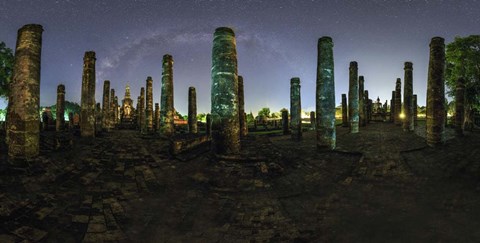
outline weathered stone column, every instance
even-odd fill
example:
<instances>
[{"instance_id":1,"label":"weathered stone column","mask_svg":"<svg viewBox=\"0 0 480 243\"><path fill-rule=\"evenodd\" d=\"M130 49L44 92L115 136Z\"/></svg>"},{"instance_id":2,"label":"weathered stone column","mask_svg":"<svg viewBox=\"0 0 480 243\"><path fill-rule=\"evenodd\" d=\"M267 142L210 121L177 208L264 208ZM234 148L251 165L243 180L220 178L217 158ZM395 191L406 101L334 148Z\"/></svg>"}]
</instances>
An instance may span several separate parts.
<instances>
[{"instance_id":1,"label":"weathered stone column","mask_svg":"<svg viewBox=\"0 0 480 243\"><path fill-rule=\"evenodd\" d=\"M232 29L225 27L220 27L215 30L213 43L212 58L212 73L211 104L212 126L212 149L215 153L222 154L236 154L240 152L240 129L239 124L238 89L237 59L235 35Z\"/></svg>"},{"instance_id":2,"label":"weathered stone column","mask_svg":"<svg viewBox=\"0 0 480 243\"><path fill-rule=\"evenodd\" d=\"M364 102L364 108L365 122L366 124L370 122L369 107L369 92L368 90L364 90L363 98Z\"/></svg>"},{"instance_id":3,"label":"weathered stone column","mask_svg":"<svg viewBox=\"0 0 480 243\"><path fill-rule=\"evenodd\" d=\"M118 97L116 96L114 97L115 109L115 119L114 123L115 125L119 124L120 118L120 109L119 111L120 105L119 107Z\"/></svg>"},{"instance_id":4,"label":"weathered stone column","mask_svg":"<svg viewBox=\"0 0 480 243\"><path fill-rule=\"evenodd\" d=\"M145 117L145 127L146 127L145 131L148 132L152 132L153 130L153 82L152 78L148 75L146 82L146 95L145 100L146 98Z\"/></svg>"},{"instance_id":5,"label":"weathered stone column","mask_svg":"<svg viewBox=\"0 0 480 243\"><path fill-rule=\"evenodd\" d=\"M396 81L395 100L395 110L394 121L395 125L401 125L403 120L401 117L402 109L401 90L401 79L399 78L398 77Z\"/></svg>"},{"instance_id":6,"label":"weathered stone column","mask_svg":"<svg viewBox=\"0 0 480 243\"><path fill-rule=\"evenodd\" d=\"M316 118L315 113L316 112L312 111L310 113L310 118L311 130L316 130Z\"/></svg>"},{"instance_id":7,"label":"weathered stone column","mask_svg":"<svg viewBox=\"0 0 480 243\"><path fill-rule=\"evenodd\" d=\"M285 135L289 134L289 126L288 111L285 109L286 110L282 110L282 125L283 135Z\"/></svg>"},{"instance_id":8,"label":"weathered stone column","mask_svg":"<svg viewBox=\"0 0 480 243\"><path fill-rule=\"evenodd\" d=\"M64 115L65 109L65 85L61 84L57 86L57 94L56 113L56 130L57 132L62 131L64 131L65 125L65 119Z\"/></svg>"},{"instance_id":9,"label":"weathered stone column","mask_svg":"<svg viewBox=\"0 0 480 243\"><path fill-rule=\"evenodd\" d=\"M413 104L414 120L414 127L417 127L418 113L418 105L417 96L415 93L413 96Z\"/></svg>"},{"instance_id":10,"label":"weathered stone column","mask_svg":"<svg viewBox=\"0 0 480 243\"><path fill-rule=\"evenodd\" d=\"M413 99L413 64L410 62L405 62L404 65L404 94L403 111L404 115L403 124L403 130L406 131L414 131L414 122Z\"/></svg>"},{"instance_id":11,"label":"weathered stone column","mask_svg":"<svg viewBox=\"0 0 480 243\"><path fill-rule=\"evenodd\" d=\"M361 127L366 126L365 107L364 87L364 76L359 76L359 122Z\"/></svg>"},{"instance_id":12,"label":"weathered stone column","mask_svg":"<svg viewBox=\"0 0 480 243\"><path fill-rule=\"evenodd\" d=\"M394 91L392 91L392 97L390 103L390 121L394 123L395 121L395 100L396 92Z\"/></svg>"},{"instance_id":13,"label":"weathered stone column","mask_svg":"<svg viewBox=\"0 0 480 243\"><path fill-rule=\"evenodd\" d=\"M343 127L347 127L349 126L348 119L348 110L347 99L346 94L342 94L342 125Z\"/></svg>"},{"instance_id":14,"label":"weathered stone column","mask_svg":"<svg viewBox=\"0 0 480 243\"><path fill-rule=\"evenodd\" d=\"M110 110L109 117L109 127L113 129L114 127L115 129L116 121L116 115L115 100L115 89L111 89L110 92L110 103L109 112Z\"/></svg>"},{"instance_id":15,"label":"weathered stone column","mask_svg":"<svg viewBox=\"0 0 480 243\"><path fill-rule=\"evenodd\" d=\"M335 97L334 74L333 43L332 37L323 37L318 40L317 47L318 51L317 60L316 96L316 131L317 149L334 149L336 145L335 108Z\"/></svg>"},{"instance_id":16,"label":"weathered stone column","mask_svg":"<svg viewBox=\"0 0 480 243\"><path fill-rule=\"evenodd\" d=\"M457 80L455 96L455 129L456 133L458 136L462 136L464 131L464 127L465 109L464 105L465 103L465 82L463 77L461 77L457 79Z\"/></svg>"},{"instance_id":17,"label":"weathered stone column","mask_svg":"<svg viewBox=\"0 0 480 243\"><path fill-rule=\"evenodd\" d=\"M160 133L166 136L171 136L175 133L174 120L174 101L173 70L173 59L171 55L167 54L163 56L162 69L162 84L161 91L160 118L160 122L161 126Z\"/></svg>"},{"instance_id":18,"label":"weathered stone column","mask_svg":"<svg viewBox=\"0 0 480 243\"><path fill-rule=\"evenodd\" d=\"M211 127L212 123L211 114L207 114L206 117L206 133L209 137L211 134Z\"/></svg>"},{"instance_id":19,"label":"weathered stone column","mask_svg":"<svg viewBox=\"0 0 480 243\"><path fill-rule=\"evenodd\" d=\"M430 54L428 75L427 94L426 121L426 141L429 146L433 146L445 143L444 131L445 129L445 81L444 77L445 73L445 48L444 39L440 37L435 37L431 39L430 48Z\"/></svg>"},{"instance_id":20,"label":"weathered stone column","mask_svg":"<svg viewBox=\"0 0 480 243\"><path fill-rule=\"evenodd\" d=\"M95 116L95 132L97 136L103 129L102 128L103 123L102 122L102 114L101 105L100 103L96 103Z\"/></svg>"},{"instance_id":21,"label":"weathered stone column","mask_svg":"<svg viewBox=\"0 0 480 243\"><path fill-rule=\"evenodd\" d=\"M300 79L297 77L295 77L291 79L290 99L290 105L291 117L290 122L291 132L291 136L293 140L301 140L302 136L301 110L301 106Z\"/></svg>"},{"instance_id":22,"label":"weathered stone column","mask_svg":"<svg viewBox=\"0 0 480 243\"><path fill-rule=\"evenodd\" d=\"M145 133L146 131L146 124L145 100L145 88L143 87L141 87L140 100L140 108L139 106L140 110L140 129L141 133Z\"/></svg>"},{"instance_id":23,"label":"weathered stone column","mask_svg":"<svg viewBox=\"0 0 480 243\"><path fill-rule=\"evenodd\" d=\"M350 62L349 73L349 84L348 103L350 130L351 133L359 133L359 93L358 70L358 66L357 62L353 61L354 62Z\"/></svg>"},{"instance_id":24,"label":"weathered stone column","mask_svg":"<svg viewBox=\"0 0 480 243\"><path fill-rule=\"evenodd\" d=\"M370 122L372 119L372 109L373 103L372 99L368 99L367 108L367 123L371 123ZM385 103L384 109L386 112L386 104L388 103Z\"/></svg>"},{"instance_id":25,"label":"weathered stone column","mask_svg":"<svg viewBox=\"0 0 480 243\"><path fill-rule=\"evenodd\" d=\"M110 82L109 80L105 80L104 82L103 91L103 98L102 102L103 106L102 113L102 118L103 128L107 130L110 128L110 123L109 121L111 116L110 115Z\"/></svg>"},{"instance_id":26,"label":"weathered stone column","mask_svg":"<svg viewBox=\"0 0 480 243\"><path fill-rule=\"evenodd\" d=\"M39 108L40 90L41 49L42 43L42 35L43 29L41 25L30 24L24 26L18 30L12 79L10 85L9 103L7 109L7 136L8 152L9 158L16 159L26 159L36 157L39 153L39 146L40 120L38 112Z\"/></svg>"},{"instance_id":27,"label":"weathered stone column","mask_svg":"<svg viewBox=\"0 0 480 243\"><path fill-rule=\"evenodd\" d=\"M95 64L96 60L95 56L95 52L90 51L85 53L83 70L82 83L81 106L81 119L80 128L82 137L95 137L95 104L96 106L95 97Z\"/></svg>"},{"instance_id":28,"label":"weathered stone column","mask_svg":"<svg viewBox=\"0 0 480 243\"><path fill-rule=\"evenodd\" d=\"M240 136L243 137L247 136L248 132L248 129L245 117L244 98L244 85L243 78L242 76L238 76L238 90L239 110L239 118L240 132Z\"/></svg>"},{"instance_id":29,"label":"weathered stone column","mask_svg":"<svg viewBox=\"0 0 480 243\"><path fill-rule=\"evenodd\" d=\"M159 103L155 103L155 114L154 118L155 122L155 131L157 131L158 132L160 128L160 110Z\"/></svg>"},{"instance_id":30,"label":"weathered stone column","mask_svg":"<svg viewBox=\"0 0 480 243\"><path fill-rule=\"evenodd\" d=\"M197 122L197 114L196 95L196 91L195 87L189 87L188 98L188 123L189 133L193 134L197 134L198 133Z\"/></svg>"},{"instance_id":31,"label":"weathered stone column","mask_svg":"<svg viewBox=\"0 0 480 243\"><path fill-rule=\"evenodd\" d=\"M137 97L136 114L136 118L137 126L138 130L141 130L141 97L139 96Z\"/></svg>"},{"instance_id":32,"label":"weathered stone column","mask_svg":"<svg viewBox=\"0 0 480 243\"><path fill-rule=\"evenodd\" d=\"M69 121L68 125L70 130L72 130L74 127L74 116L73 112L70 112L68 113Z\"/></svg>"}]
</instances>

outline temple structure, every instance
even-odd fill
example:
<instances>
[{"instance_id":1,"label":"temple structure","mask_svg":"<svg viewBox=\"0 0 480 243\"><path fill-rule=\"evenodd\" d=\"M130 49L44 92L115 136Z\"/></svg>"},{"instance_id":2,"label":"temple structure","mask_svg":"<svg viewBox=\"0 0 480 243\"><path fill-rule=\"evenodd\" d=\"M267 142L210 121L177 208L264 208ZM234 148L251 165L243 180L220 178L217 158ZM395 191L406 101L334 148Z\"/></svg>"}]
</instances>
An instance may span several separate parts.
<instances>
[{"instance_id":1,"label":"temple structure","mask_svg":"<svg viewBox=\"0 0 480 243\"><path fill-rule=\"evenodd\" d=\"M121 123L121 127L124 128L134 128L135 109L133 106L133 101L131 98L129 85L127 85L125 89L125 95L123 100L122 101L122 106L120 111Z\"/></svg>"}]
</instances>

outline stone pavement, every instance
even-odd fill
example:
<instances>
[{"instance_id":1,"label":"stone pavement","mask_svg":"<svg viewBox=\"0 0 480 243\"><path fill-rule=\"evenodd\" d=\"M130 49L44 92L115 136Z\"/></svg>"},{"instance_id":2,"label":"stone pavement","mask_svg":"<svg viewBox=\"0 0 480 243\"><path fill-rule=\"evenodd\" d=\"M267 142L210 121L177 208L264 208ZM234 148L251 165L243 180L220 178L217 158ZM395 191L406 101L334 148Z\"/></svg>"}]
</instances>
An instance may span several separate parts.
<instances>
[{"instance_id":1,"label":"stone pavement","mask_svg":"<svg viewBox=\"0 0 480 243\"><path fill-rule=\"evenodd\" d=\"M201 153L192 160L177 160L168 154L168 141L141 135L134 131L115 131L91 141L75 138L72 148L65 152L43 150L41 158L29 162L30 167L14 168L0 162L0 242L255 242L397 242L412 241L419 242L444 241L467 242L480 241L480 183L480 133L468 133L462 138L452 138L441 148L426 148L420 126L415 133L404 133L401 128L389 123L371 123L357 134L348 134L348 128L337 127L337 151L321 153L315 150L314 132L306 132L302 142L291 141L290 136L250 136L242 141L243 155L234 157L215 157L208 153ZM2 146L0 160L5 161L5 150Z\"/></svg>"}]
</instances>

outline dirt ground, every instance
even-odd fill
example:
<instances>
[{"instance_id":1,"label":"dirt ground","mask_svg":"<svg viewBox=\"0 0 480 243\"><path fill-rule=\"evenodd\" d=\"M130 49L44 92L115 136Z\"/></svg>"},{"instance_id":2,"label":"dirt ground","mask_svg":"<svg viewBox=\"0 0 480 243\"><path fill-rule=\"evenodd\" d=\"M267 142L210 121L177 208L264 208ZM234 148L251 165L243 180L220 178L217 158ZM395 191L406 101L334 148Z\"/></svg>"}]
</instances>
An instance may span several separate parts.
<instances>
[{"instance_id":1,"label":"dirt ground","mask_svg":"<svg viewBox=\"0 0 480 243\"><path fill-rule=\"evenodd\" d=\"M427 147L423 141L424 127L420 125L415 133L403 132L401 128L389 123L371 123L366 127L361 127L359 134L350 134L347 128L337 127L337 150L330 152L317 152L314 131L306 131L301 142L292 141L288 135L251 135L242 141L242 155L233 157L216 157L201 147L189 153L175 157L170 156L167 140L152 136L142 136L137 131L117 130L93 139L83 139L73 135L73 146L62 151L50 150L48 144L42 146L41 156L20 168L10 166L6 161L5 144L0 152L0 242L256 242L480 242L480 133L468 133L462 138L454 137L452 129L447 129L447 144L437 148ZM43 137L54 136L46 132Z\"/></svg>"}]
</instances>

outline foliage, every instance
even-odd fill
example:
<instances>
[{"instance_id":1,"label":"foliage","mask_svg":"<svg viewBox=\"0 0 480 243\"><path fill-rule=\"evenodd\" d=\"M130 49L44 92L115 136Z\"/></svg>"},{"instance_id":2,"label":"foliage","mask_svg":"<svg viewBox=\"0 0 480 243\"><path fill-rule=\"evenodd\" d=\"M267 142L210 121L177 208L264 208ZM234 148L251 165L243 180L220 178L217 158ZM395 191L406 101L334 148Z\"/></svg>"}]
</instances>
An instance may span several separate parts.
<instances>
[{"instance_id":1,"label":"foliage","mask_svg":"<svg viewBox=\"0 0 480 243\"><path fill-rule=\"evenodd\" d=\"M9 90L9 84L11 80L12 76L14 61L14 56L12 50L6 46L4 42L0 42L0 98L8 98Z\"/></svg>"},{"instance_id":2,"label":"foliage","mask_svg":"<svg viewBox=\"0 0 480 243\"><path fill-rule=\"evenodd\" d=\"M80 105L74 102L66 101L65 102L65 110L64 115L67 121L68 119L68 115L71 111L74 115L75 113L80 114L81 110L81 109ZM55 105L44 107L40 107L40 114L41 116L41 112L46 108L49 107L53 117L53 119L56 119L56 103Z\"/></svg>"},{"instance_id":3,"label":"foliage","mask_svg":"<svg viewBox=\"0 0 480 243\"><path fill-rule=\"evenodd\" d=\"M449 90L448 93L451 97L455 97L455 92L457 81L462 76L465 80L466 105L472 107L480 107L480 35L472 35L467 37L456 37L454 41L448 44L446 48L446 84Z\"/></svg>"},{"instance_id":4,"label":"foliage","mask_svg":"<svg viewBox=\"0 0 480 243\"><path fill-rule=\"evenodd\" d=\"M262 108L258 113L258 116L261 117L266 117L264 118L270 117L270 109L266 107Z\"/></svg>"},{"instance_id":5,"label":"foliage","mask_svg":"<svg viewBox=\"0 0 480 243\"><path fill-rule=\"evenodd\" d=\"M247 113L246 120L247 118L247 123L253 123L255 118L254 117L253 113L251 111L248 115Z\"/></svg>"},{"instance_id":6,"label":"foliage","mask_svg":"<svg viewBox=\"0 0 480 243\"><path fill-rule=\"evenodd\" d=\"M197 114L197 121L206 122L206 114L204 113L201 113Z\"/></svg>"}]
</instances>

